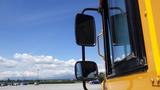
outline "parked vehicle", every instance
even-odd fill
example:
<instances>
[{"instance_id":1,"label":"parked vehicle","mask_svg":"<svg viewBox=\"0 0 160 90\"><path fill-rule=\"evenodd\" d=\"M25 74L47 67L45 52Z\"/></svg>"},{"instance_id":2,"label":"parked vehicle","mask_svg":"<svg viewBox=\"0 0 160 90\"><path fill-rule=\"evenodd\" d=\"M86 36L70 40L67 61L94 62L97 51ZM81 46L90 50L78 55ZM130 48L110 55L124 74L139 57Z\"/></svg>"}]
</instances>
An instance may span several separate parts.
<instances>
[{"instance_id":1,"label":"parked vehicle","mask_svg":"<svg viewBox=\"0 0 160 90\"><path fill-rule=\"evenodd\" d=\"M93 80L88 82L90 84L100 84L100 81L98 80Z\"/></svg>"}]
</instances>

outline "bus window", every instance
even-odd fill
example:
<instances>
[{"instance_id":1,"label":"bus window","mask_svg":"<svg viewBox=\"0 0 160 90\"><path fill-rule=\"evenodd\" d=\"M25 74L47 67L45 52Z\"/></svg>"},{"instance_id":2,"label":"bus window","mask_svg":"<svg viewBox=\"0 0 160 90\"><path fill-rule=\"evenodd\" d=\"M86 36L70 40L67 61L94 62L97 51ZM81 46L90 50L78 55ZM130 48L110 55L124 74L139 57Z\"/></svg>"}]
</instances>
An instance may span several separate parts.
<instances>
[{"instance_id":1,"label":"bus window","mask_svg":"<svg viewBox=\"0 0 160 90\"><path fill-rule=\"evenodd\" d=\"M139 28L131 17L129 11L130 10L127 4L131 1L135 1L133 0L108 0L109 10L109 25L110 35L109 35L111 39L110 41L111 45L111 53L112 71L112 75L121 75L131 72L140 67L144 67L142 66L146 63L141 64L141 61L145 62L144 58L145 56L146 55L141 53L145 53L143 43L138 43L138 41L144 42L143 41L143 35L140 34L142 34L141 28ZM137 17L134 18L136 18L140 21L141 20ZM137 15L133 15L131 16L135 16ZM134 3L131 4L134 5ZM141 48L139 47L140 45L141 47Z\"/></svg>"}]
</instances>

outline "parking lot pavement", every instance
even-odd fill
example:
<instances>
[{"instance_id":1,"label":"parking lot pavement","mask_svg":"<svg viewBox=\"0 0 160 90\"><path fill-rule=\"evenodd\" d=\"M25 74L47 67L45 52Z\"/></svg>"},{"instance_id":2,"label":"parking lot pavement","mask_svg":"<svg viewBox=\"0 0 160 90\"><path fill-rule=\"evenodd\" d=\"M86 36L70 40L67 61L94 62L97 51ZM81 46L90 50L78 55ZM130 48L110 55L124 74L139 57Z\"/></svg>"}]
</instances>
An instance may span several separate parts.
<instances>
[{"instance_id":1,"label":"parking lot pavement","mask_svg":"<svg viewBox=\"0 0 160 90\"><path fill-rule=\"evenodd\" d=\"M10 86L0 87L0 90L83 90L83 88L82 83L77 83L75 84L45 84L36 86L34 85L19 86ZM101 85L99 84L87 84L88 90L101 90Z\"/></svg>"}]
</instances>

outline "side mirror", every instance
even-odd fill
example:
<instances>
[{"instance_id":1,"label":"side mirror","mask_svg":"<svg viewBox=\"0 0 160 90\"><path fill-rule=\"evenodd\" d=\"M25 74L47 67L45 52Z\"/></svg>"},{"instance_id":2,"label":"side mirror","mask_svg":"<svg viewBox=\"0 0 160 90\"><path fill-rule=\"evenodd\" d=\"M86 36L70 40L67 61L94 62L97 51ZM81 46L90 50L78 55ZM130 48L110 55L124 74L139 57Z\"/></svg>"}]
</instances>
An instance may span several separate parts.
<instances>
[{"instance_id":1,"label":"side mirror","mask_svg":"<svg viewBox=\"0 0 160 90\"><path fill-rule=\"evenodd\" d=\"M96 34L95 21L93 16L82 14L78 14L76 15L75 28L76 42L78 45L83 46L95 46L96 40Z\"/></svg>"},{"instance_id":2,"label":"side mirror","mask_svg":"<svg viewBox=\"0 0 160 90\"><path fill-rule=\"evenodd\" d=\"M75 65L75 73L76 79L81 81L85 80L88 81L97 79L98 74L98 70L97 65L95 62L89 61L78 61Z\"/></svg>"}]
</instances>

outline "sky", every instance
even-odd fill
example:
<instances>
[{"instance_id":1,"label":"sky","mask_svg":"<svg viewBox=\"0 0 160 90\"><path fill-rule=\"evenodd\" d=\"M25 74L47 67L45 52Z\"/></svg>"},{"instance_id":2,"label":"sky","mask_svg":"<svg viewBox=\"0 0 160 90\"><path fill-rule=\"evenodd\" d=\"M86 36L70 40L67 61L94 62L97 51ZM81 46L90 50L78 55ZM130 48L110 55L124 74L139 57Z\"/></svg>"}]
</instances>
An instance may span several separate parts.
<instances>
[{"instance_id":1,"label":"sky","mask_svg":"<svg viewBox=\"0 0 160 90\"><path fill-rule=\"evenodd\" d=\"M0 80L5 79L36 79L37 77L37 70L39 70L41 80L42 79L57 79L70 78L74 78L74 66L75 62L81 59L81 47L76 45L75 40L74 28L75 16L76 14L81 12L83 8L90 7L98 7L98 0L0 0ZM93 48L86 48L86 59L94 61L98 64L100 71L103 69L102 65L102 61L100 57L98 57L97 50L97 46ZM94 15L96 20L97 34L101 31L101 16L94 12L88 12L88 14Z\"/></svg>"}]
</instances>

